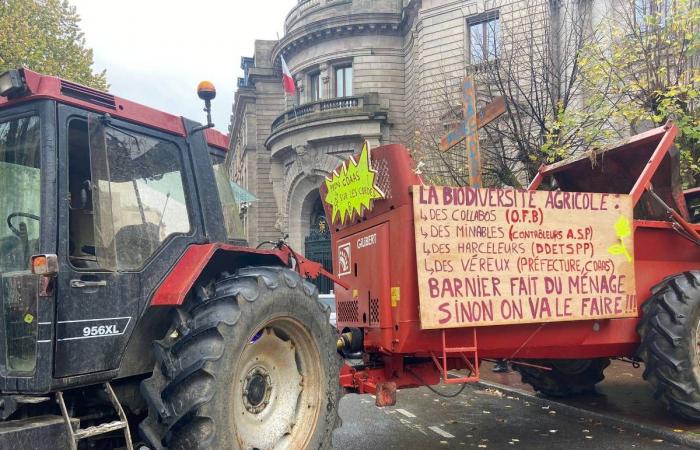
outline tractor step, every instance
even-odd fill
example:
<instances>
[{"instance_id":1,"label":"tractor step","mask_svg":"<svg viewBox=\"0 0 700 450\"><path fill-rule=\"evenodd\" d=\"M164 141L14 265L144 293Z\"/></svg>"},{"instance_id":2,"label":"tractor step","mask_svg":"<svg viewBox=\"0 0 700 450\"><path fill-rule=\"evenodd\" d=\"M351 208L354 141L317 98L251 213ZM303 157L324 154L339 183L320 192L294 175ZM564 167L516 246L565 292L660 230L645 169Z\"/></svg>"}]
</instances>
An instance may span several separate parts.
<instances>
[{"instance_id":1,"label":"tractor step","mask_svg":"<svg viewBox=\"0 0 700 450\"><path fill-rule=\"evenodd\" d=\"M77 440L85 439L86 438L109 433L115 431L126 428L127 423L123 421L115 421L111 422L89 427L84 429L80 429L74 432L74 439Z\"/></svg>"},{"instance_id":2,"label":"tractor step","mask_svg":"<svg viewBox=\"0 0 700 450\"><path fill-rule=\"evenodd\" d=\"M70 449L77 450L77 444L80 440L121 430L123 430L126 443L126 450L133 450L128 422L123 409L110 384L105 382L104 387L112 405L119 416L119 420L108 422L83 429L74 430L71 424L71 419L68 413L63 396L61 391L56 392L57 398L68 433L70 441Z\"/></svg>"}]
</instances>

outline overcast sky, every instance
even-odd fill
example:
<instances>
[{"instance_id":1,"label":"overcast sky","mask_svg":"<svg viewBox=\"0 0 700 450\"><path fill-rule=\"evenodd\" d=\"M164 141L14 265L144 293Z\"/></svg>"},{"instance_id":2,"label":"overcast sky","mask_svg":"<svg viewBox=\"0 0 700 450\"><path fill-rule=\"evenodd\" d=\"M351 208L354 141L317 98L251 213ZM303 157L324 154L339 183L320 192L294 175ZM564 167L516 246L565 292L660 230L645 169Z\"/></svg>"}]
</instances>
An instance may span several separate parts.
<instances>
[{"instance_id":1,"label":"overcast sky","mask_svg":"<svg viewBox=\"0 0 700 450\"><path fill-rule=\"evenodd\" d=\"M253 56L254 39L276 39L277 35L282 36L284 18L298 0L197 0L193 1L173 0L122 0L116 1L68 0L76 6L82 19L81 26L86 35L87 45L94 50L95 70L106 69L111 92L118 96L199 121L204 122L203 104L196 95L196 87L199 81L206 79L212 81L217 89L217 97L213 103L213 118L217 129L227 132L237 78L243 74L240 68L240 56Z\"/></svg>"}]
</instances>

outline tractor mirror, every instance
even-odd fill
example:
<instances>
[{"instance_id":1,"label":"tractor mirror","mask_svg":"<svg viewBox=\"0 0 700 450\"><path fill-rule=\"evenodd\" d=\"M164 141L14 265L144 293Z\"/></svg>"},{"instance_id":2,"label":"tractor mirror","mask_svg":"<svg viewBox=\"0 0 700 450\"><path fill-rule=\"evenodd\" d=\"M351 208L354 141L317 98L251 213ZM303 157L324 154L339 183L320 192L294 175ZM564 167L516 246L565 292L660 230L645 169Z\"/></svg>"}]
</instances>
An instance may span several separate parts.
<instances>
[{"instance_id":1,"label":"tractor mirror","mask_svg":"<svg viewBox=\"0 0 700 450\"><path fill-rule=\"evenodd\" d=\"M35 255L31 257L31 269L33 274L49 277L54 277L58 274L59 268L57 254L44 254L42 255Z\"/></svg>"}]
</instances>

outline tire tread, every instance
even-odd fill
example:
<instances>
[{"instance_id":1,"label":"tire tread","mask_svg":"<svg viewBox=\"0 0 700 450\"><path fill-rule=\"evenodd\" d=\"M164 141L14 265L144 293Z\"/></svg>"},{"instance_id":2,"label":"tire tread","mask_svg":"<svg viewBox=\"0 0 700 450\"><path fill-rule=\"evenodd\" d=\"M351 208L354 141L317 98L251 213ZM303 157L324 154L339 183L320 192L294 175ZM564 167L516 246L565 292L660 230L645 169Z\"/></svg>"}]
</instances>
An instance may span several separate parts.
<instances>
[{"instance_id":1,"label":"tire tread","mask_svg":"<svg viewBox=\"0 0 700 450\"><path fill-rule=\"evenodd\" d=\"M664 278L662 282L652 288L652 295L642 307L643 316L637 328L641 341L636 356L645 362L643 377L654 387L654 396L666 404L673 413L685 419L700 420L700 383L691 362L691 352L696 352L695 343L691 341L692 332L689 328L696 325L689 320L700 306L700 271L691 271Z\"/></svg>"}]
</instances>

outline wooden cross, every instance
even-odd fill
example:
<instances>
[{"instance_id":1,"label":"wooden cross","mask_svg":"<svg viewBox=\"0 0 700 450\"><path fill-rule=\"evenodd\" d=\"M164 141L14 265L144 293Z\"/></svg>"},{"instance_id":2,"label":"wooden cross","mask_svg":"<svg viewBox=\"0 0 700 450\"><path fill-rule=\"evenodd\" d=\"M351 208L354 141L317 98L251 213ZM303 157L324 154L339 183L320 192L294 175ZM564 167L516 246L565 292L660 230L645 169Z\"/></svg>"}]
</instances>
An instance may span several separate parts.
<instances>
[{"instance_id":1,"label":"wooden cross","mask_svg":"<svg viewBox=\"0 0 700 450\"><path fill-rule=\"evenodd\" d=\"M497 97L481 111L476 112L476 100L474 82L468 75L463 81L463 121L450 131L446 136L442 137L439 146L440 151L446 151L465 139L469 169L469 183L471 187L478 188L482 187L481 164L478 133L478 129L493 121L505 112L505 102L502 96Z\"/></svg>"}]
</instances>

